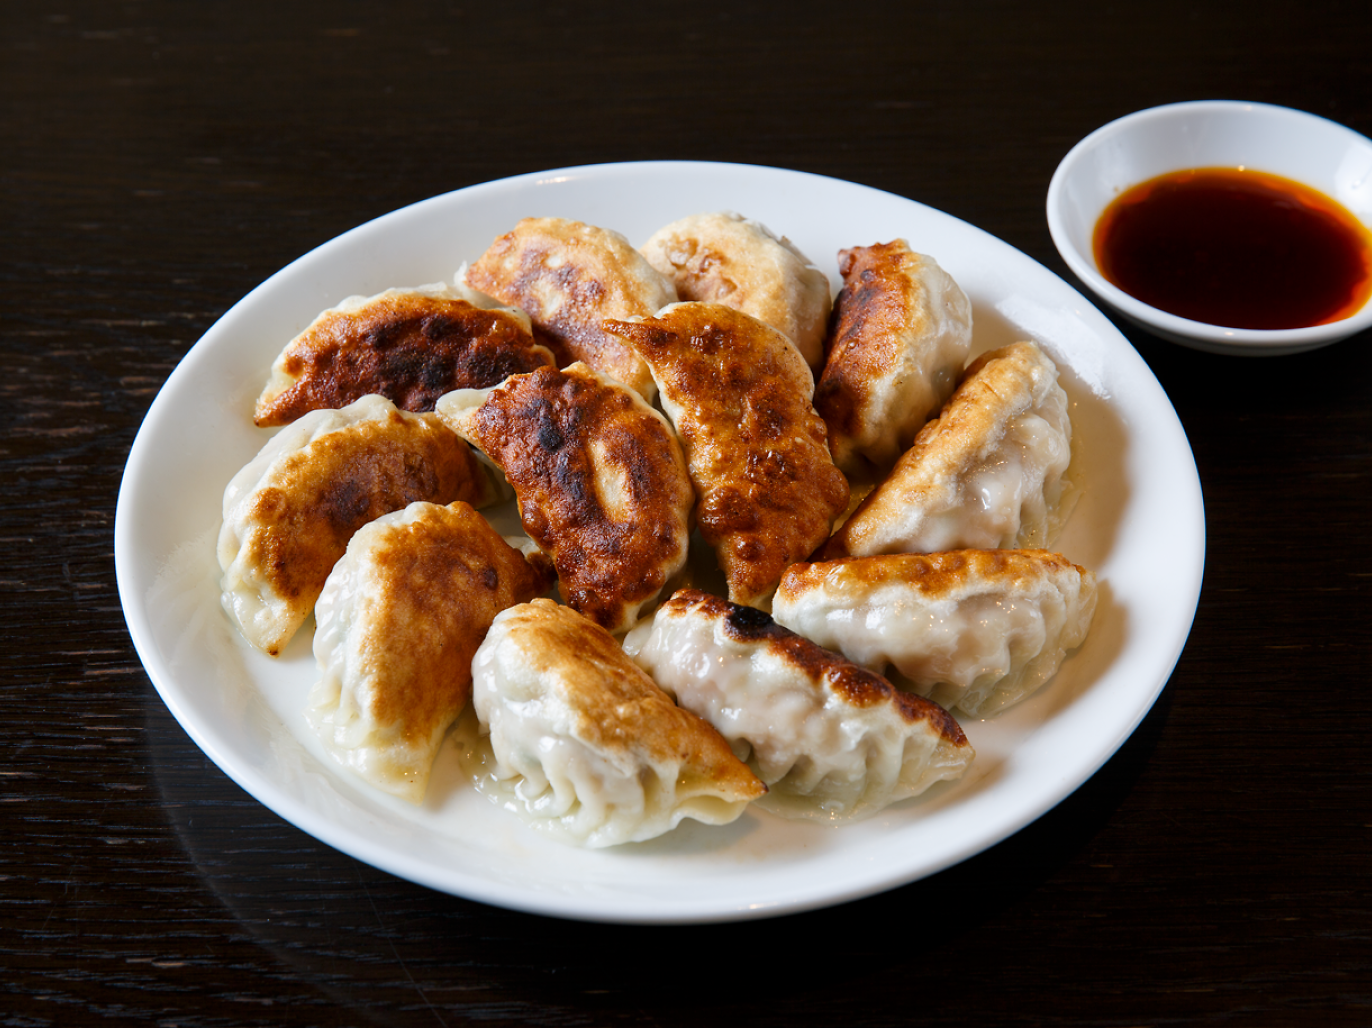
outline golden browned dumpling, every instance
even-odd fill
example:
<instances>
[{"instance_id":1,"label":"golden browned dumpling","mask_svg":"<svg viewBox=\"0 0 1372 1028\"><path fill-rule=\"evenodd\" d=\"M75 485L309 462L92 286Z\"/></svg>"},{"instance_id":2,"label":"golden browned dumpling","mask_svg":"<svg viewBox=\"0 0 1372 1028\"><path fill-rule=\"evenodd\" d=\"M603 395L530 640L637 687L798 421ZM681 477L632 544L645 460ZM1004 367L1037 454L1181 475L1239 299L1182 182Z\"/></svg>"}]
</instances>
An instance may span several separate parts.
<instances>
[{"instance_id":1,"label":"golden browned dumpling","mask_svg":"<svg viewBox=\"0 0 1372 1028\"><path fill-rule=\"evenodd\" d=\"M694 494L678 441L668 422L635 392L579 362L564 369L545 368L511 378L493 391L458 391L439 400L436 413L499 466L515 490L524 530L555 563L563 596L570 605L610 631L624 631L636 621L640 607L656 598L686 562Z\"/></svg>"},{"instance_id":2,"label":"golden browned dumpling","mask_svg":"<svg viewBox=\"0 0 1372 1028\"><path fill-rule=\"evenodd\" d=\"M606 321L606 327L630 342L647 361L658 384L662 403L679 432L699 499L696 510L702 536L716 551L733 602L755 606L766 602L787 565L810 554L826 538L835 517L849 500L847 480L833 464L826 443L824 424L811 405L813 378L804 360L784 336L751 316L721 305L689 302L669 306L656 317L635 322Z\"/></svg>"},{"instance_id":3,"label":"golden browned dumpling","mask_svg":"<svg viewBox=\"0 0 1372 1028\"><path fill-rule=\"evenodd\" d=\"M547 592L554 576L533 566L467 503L441 505L417 502L360 527L330 575L315 606L314 656L321 672L306 704L306 717L329 754L373 785L413 803L421 802L443 737L472 694L472 658L498 613Z\"/></svg>"},{"instance_id":4,"label":"golden browned dumpling","mask_svg":"<svg viewBox=\"0 0 1372 1028\"><path fill-rule=\"evenodd\" d=\"M927 423L888 476L861 504L824 547L823 558L899 553L928 553L957 549L1040 548L1050 544L1071 508L1074 495L1065 476L1071 457L1071 426L1067 400L1053 362L1034 342L1022 342L983 354L970 365L961 383L936 420Z\"/></svg>"},{"instance_id":5,"label":"golden browned dumpling","mask_svg":"<svg viewBox=\"0 0 1372 1028\"><path fill-rule=\"evenodd\" d=\"M310 410L342 407L368 394L384 395L402 409L418 412L431 411L438 397L454 389L490 387L514 374L552 363L552 354L534 341L527 318L515 311L479 309L442 284L410 290L389 290L371 298L353 297L318 316L276 359L267 385L256 403L255 423L264 427L288 424Z\"/></svg>"},{"instance_id":6,"label":"golden browned dumpling","mask_svg":"<svg viewBox=\"0 0 1372 1028\"><path fill-rule=\"evenodd\" d=\"M223 522L218 541L223 605L252 645L275 657L306 620L334 564L342 557L353 534L366 523L420 499L445 504L459 499L481 506L498 499L499 491L470 448L434 415L402 412L382 396L368 396L341 409L312 411L280 431L229 483L223 499Z\"/></svg>"},{"instance_id":7,"label":"golden browned dumpling","mask_svg":"<svg viewBox=\"0 0 1372 1028\"><path fill-rule=\"evenodd\" d=\"M365 525L354 536L328 578L315 607L317 627L312 647L321 675L307 700L307 718L329 754L376 787L416 803L424 797L433 761L446 733L471 696L471 660L497 613L545 593L553 581L550 572L533 567L466 502L445 505L417 502Z\"/></svg>"},{"instance_id":8,"label":"golden browned dumpling","mask_svg":"<svg viewBox=\"0 0 1372 1028\"><path fill-rule=\"evenodd\" d=\"M825 366L815 389L815 407L827 423L830 448L837 465L850 475L887 470L910 445L919 429L951 396L967 360L972 337L972 309L966 295L933 258L914 252L903 239L888 243L840 251L838 264L845 283L835 306Z\"/></svg>"},{"instance_id":9,"label":"golden browned dumpling","mask_svg":"<svg viewBox=\"0 0 1372 1028\"><path fill-rule=\"evenodd\" d=\"M536 828L566 842L595 847L642 841L661 835L687 817L715 825L733 822L750 802L768 791L707 722L677 705L624 652L612 636L574 611L546 599L537 599L499 614L473 661L473 705L492 753L476 777L476 788Z\"/></svg>"},{"instance_id":10,"label":"golden browned dumpling","mask_svg":"<svg viewBox=\"0 0 1372 1028\"><path fill-rule=\"evenodd\" d=\"M673 285L617 232L561 218L525 218L511 232L499 237L466 272L466 284L528 313L536 330L546 334L574 360L579 360L625 384L651 400L655 388L646 367L629 346L601 329L602 319L647 316L677 299Z\"/></svg>"},{"instance_id":11,"label":"golden browned dumpling","mask_svg":"<svg viewBox=\"0 0 1372 1028\"><path fill-rule=\"evenodd\" d=\"M761 224L731 212L690 215L659 230L640 248L651 264L674 282L679 299L714 302L738 309L777 329L795 344L812 369L823 363L823 343L831 305L829 278L784 237L778 238Z\"/></svg>"}]
</instances>

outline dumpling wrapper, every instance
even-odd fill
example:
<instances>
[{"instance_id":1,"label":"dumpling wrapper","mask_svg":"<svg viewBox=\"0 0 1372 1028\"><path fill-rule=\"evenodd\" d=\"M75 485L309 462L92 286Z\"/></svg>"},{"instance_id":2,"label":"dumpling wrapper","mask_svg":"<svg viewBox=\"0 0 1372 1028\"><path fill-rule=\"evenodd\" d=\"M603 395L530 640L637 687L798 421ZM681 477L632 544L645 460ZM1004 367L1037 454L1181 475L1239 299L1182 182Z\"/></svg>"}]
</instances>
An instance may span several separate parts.
<instances>
[{"instance_id":1,"label":"dumpling wrapper","mask_svg":"<svg viewBox=\"0 0 1372 1028\"><path fill-rule=\"evenodd\" d=\"M849 496L847 479L833 463L826 443L825 426L811 404L814 378L796 348L776 330L743 313L719 304L684 302L665 307L656 317L633 322L606 321L606 328L628 341L646 360L659 387L660 401L679 434L697 496L696 516L703 539L714 548L734 602L752 605L765 604L786 566L809 555L826 539L836 516L845 509Z\"/></svg>"},{"instance_id":2,"label":"dumpling wrapper","mask_svg":"<svg viewBox=\"0 0 1372 1028\"><path fill-rule=\"evenodd\" d=\"M405 413L384 397L370 395L338 410L322 409L308 413L273 436L227 486L223 500L223 521L218 539L222 604L250 645L276 657L308 617L333 565L342 557L353 534L370 521L420 499L445 504L459 499L481 507L501 498L498 486L467 445L434 415Z\"/></svg>"},{"instance_id":3,"label":"dumpling wrapper","mask_svg":"<svg viewBox=\"0 0 1372 1028\"><path fill-rule=\"evenodd\" d=\"M888 553L929 553L956 549L1041 548L1051 545L1077 497L1066 476L1071 459L1071 427L1067 397L1059 384L1056 365L1034 342L1021 342L980 355L973 363L937 419L927 423L884 481L873 490L823 548L820 559Z\"/></svg>"},{"instance_id":4,"label":"dumpling wrapper","mask_svg":"<svg viewBox=\"0 0 1372 1028\"><path fill-rule=\"evenodd\" d=\"M762 224L730 211L687 216L656 231L640 249L654 267L673 281L680 300L719 303L741 311L777 329L795 345L812 369L823 364L823 345L831 307L831 291L828 277L789 240L775 235Z\"/></svg>"},{"instance_id":5,"label":"dumpling wrapper","mask_svg":"<svg viewBox=\"0 0 1372 1028\"><path fill-rule=\"evenodd\" d=\"M501 470L516 492L521 522L530 539L555 563L563 599L606 629L616 633L631 627L643 606L655 600L686 565L694 493L677 438L668 422L633 390L579 362L564 369L547 368L512 377L497 389L458 391L441 398L435 411L457 434L477 447Z\"/></svg>"},{"instance_id":6,"label":"dumpling wrapper","mask_svg":"<svg viewBox=\"0 0 1372 1028\"><path fill-rule=\"evenodd\" d=\"M534 827L562 841L594 848L643 841L662 835L688 817L714 826L731 822L766 789L704 720L681 708L628 658L612 636L568 607L541 598L499 614L473 660L473 706L484 734L463 757L478 790Z\"/></svg>"},{"instance_id":7,"label":"dumpling wrapper","mask_svg":"<svg viewBox=\"0 0 1372 1028\"><path fill-rule=\"evenodd\" d=\"M794 565L786 572L774 598L773 614L778 623L881 674L893 665L918 692L945 707L976 716L990 717L1030 695L1055 675L1067 653L1084 643L1098 599L1094 574L1059 555L1040 550L965 550L924 555L887 555Z\"/></svg>"},{"instance_id":8,"label":"dumpling wrapper","mask_svg":"<svg viewBox=\"0 0 1372 1028\"><path fill-rule=\"evenodd\" d=\"M936 782L961 777L975 753L955 719L935 703L898 690L881 677L778 625L767 614L691 588L678 591L626 638L625 651L683 706L710 722L770 789L758 806L783 816L833 822L866 818L894 802L922 793Z\"/></svg>"},{"instance_id":9,"label":"dumpling wrapper","mask_svg":"<svg viewBox=\"0 0 1372 1028\"><path fill-rule=\"evenodd\" d=\"M678 299L672 284L618 232L562 218L524 218L510 232L497 238L482 256L465 271L465 282L475 289L528 312L535 330L547 337L554 352L567 355L559 364L579 360L629 386L651 401L655 388L647 367L631 348L601 328L602 319L647 316Z\"/></svg>"},{"instance_id":10,"label":"dumpling wrapper","mask_svg":"<svg viewBox=\"0 0 1372 1028\"><path fill-rule=\"evenodd\" d=\"M416 804L424 798L435 757L447 731L467 703L471 692L471 660L498 612L539 596L551 586L551 574L532 566L468 504L459 502L444 506L419 501L361 527L328 577L315 607L317 626L312 647L321 674L307 699L306 718L330 755L374 786Z\"/></svg>"},{"instance_id":11,"label":"dumpling wrapper","mask_svg":"<svg viewBox=\"0 0 1372 1028\"><path fill-rule=\"evenodd\" d=\"M829 444L836 464L850 476L888 470L913 441L918 431L949 400L967 361L972 338L972 308L964 292L934 258L914 252L904 240L839 251L839 269L845 283L836 301L824 368L816 386L814 405L828 427Z\"/></svg>"},{"instance_id":12,"label":"dumpling wrapper","mask_svg":"<svg viewBox=\"0 0 1372 1028\"><path fill-rule=\"evenodd\" d=\"M410 289L392 289L371 297L355 296L324 312L284 348L274 362L269 380L257 402L254 422L261 427L286 425L310 410L342 407L368 394L384 395L402 409L417 412L431 411L438 397L454 389L492 387L511 375L553 363L552 352L534 341L527 315L506 308L484 309L443 283Z\"/></svg>"}]
</instances>

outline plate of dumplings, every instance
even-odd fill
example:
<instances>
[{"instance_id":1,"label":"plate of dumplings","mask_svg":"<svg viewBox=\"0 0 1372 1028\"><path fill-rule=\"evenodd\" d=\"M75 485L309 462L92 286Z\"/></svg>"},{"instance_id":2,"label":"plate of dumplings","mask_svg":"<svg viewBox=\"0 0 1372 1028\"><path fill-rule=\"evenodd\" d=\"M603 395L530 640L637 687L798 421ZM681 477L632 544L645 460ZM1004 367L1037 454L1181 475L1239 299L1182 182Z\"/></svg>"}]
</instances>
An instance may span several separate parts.
<instances>
[{"instance_id":1,"label":"plate of dumplings","mask_svg":"<svg viewBox=\"0 0 1372 1028\"><path fill-rule=\"evenodd\" d=\"M394 875L472 900L550 916L625 923L722 922L819 908L901 886L953 865L1016 833L1084 783L1132 733L1164 688L1190 632L1204 568L1204 512L1194 460L1177 416L1152 373L1111 323L1059 277L993 236L917 202L848 182L767 167L664 161L571 168L482 184L424 201L356 228L283 268L228 311L192 348L154 400L129 456L118 502L115 553L120 594L135 647L167 707L206 755L262 804L325 843Z\"/></svg>"}]
</instances>

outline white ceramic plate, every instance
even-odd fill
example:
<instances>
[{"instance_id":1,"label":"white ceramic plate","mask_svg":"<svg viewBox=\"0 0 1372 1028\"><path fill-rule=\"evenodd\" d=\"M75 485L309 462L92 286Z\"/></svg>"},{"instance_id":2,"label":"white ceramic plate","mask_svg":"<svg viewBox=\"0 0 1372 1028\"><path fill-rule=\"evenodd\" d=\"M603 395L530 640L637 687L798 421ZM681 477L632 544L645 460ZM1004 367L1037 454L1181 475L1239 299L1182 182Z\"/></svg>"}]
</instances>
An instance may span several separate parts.
<instances>
[{"instance_id":1,"label":"white ceramic plate","mask_svg":"<svg viewBox=\"0 0 1372 1028\"><path fill-rule=\"evenodd\" d=\"M1187 638L1199 595L1204 553L1203 507L1192 453L1170 403L1143 361L1104 316L1047 269L986 233L916 202L849 183L780 169L696 163L648 163L573 168L479 185L416 204L348 232L286 267L239 302L194 346L155 399L132 449L119 496L115 546L120 593L134 643L161 697L198 746L252 796L305 831L360 860L435 889L514 909L591 920L658 923L723 921L820 907L885 890L936 872L999 842L1051 808L1091 776L1134 730L1164 686ZM973 300L976 350L1032 336L1058 360L1071 402L1085 492L1057 548L1100 575L1103 595L1089 640L1040 693L993 721L964 724L979 754L969 775L857 824L832 829L751 812L732 825L714 829L691 822L654 842L596 851L576 850L544 839L462 783L450 749L440 754L427 802L417 809L377 792L326 761L300 714L314 673L308 628L274 662L245 645L219 607L215 550L224 486L269 437L250 422L253 403L279 350L319 312L348 296L446 279L524 215L562 215L613 228L639 243L659 227L688 213L736 209L787 235L837 282L837 250L902 237L947 267Z\"/></svg>"}]
</instances>

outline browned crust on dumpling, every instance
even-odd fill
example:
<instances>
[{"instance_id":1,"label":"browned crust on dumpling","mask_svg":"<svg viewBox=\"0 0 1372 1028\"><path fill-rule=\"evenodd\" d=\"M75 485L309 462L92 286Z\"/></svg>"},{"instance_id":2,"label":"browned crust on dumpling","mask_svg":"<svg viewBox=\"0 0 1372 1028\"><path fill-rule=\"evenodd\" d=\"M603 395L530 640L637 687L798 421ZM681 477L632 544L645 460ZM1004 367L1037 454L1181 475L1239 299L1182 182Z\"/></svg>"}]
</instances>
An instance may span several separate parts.
<instances>
[{"instance_id":1,"label":"browned crust on dumpling","mask_svg":"<svg viewBox=\"0 0 1372 1028\"><path fill-rule=\"evenodd\" d=\"M826 364L816 386L814 405L829 427L830 438L851 438L862 434L865 413L873 404L869 383L884 377L890 368L901 361L900 342L911 330L912 322L927 318L912 287L911 269L924 259L902 240L839 251L839 270L844 282L833 308L826 348Z\"/></svg>"},{"instance_id":2,"label":"browned crust on dumpling","mask_svg":"<svg viewBox=\"0 0 1372 1028\"><path fill-rule=\"evenodd\" d=\"M441 504L459 500L481 505L492 496L488 476L466 444L433 415L406 415L393 409L382 419L369 419L320 435L307 446L286 456L273 477L277 483L254 492L238 517L253 527L241 544L241 558L250 566L261 567L277 595L308 615L335 563L342 557L353 534L368 522L420 499Z\"/></svg>"},{"instance_id":3,"label":"browned crust on dumpling","mask_svg":"<svg viewBox=\"0 0 1372 1028\"><path fill-rule=\"evenodd\" d=\"M1052 363L1034 342L1019 342L981 354L969 365L958 388L938 416L921 429L910 448L899 459L888 477L871 492L817 555L822 561L847 556L862 537L866 515L883 521L891 510L924 503L937 490L946 489L967 463L980 458L986 445L998 440L1010 418L1028 409L1035 399L1035 377Z\"/></svg>"},{"instance_id":4,"label":"browned crust on dumpling","mask_svg":"<svg viewBox=\"0 0 1372 1028\"><path fill-rule=\"evenodd\" d=\"M387 526L384 539L368 548L368 573L376 583L368 592L381 601L367 610L374 646L371 659L385 661L384 687L371 691L370 715L379 723L400 725L406 741L426 741L440 721L450 723L470 699L472 682L471 661L497 613L545 593L552 584L551 573L534 567L506 541L468 503L460 502L426 509L422 516Z\"/></svg>"},{"instance_id":5,"label":"browned crust on dumpling","mask_svg":"<svg viewBox=\"0 0 1372 1028\"><path fill-rule=\"evenodd\" d=\"M799 598L809 590L821 587L838 603L845 595L851 595L856 604L869 594L873 586L899 581L912 587L928 599L935 600L957 594L971 579L990 587L998 583L1010 588L1027 580L1070 571L1086 576L1089 572L1060 554L1041 549L1001 550L964 549L930 554L888 554L865 557L847 557L811 563L797 563L788 568L778 588L777 597Z\"/></svg>"},{"instance_id":6,"label":"browned crust on dumpling","mask_svg":"<svg viewBox=\"0 0 1372 1028\"><path fill-rule=\"evenodd\" d=\"M965 734L954 718L935 702L897 689L881 675L860 666L777 624L769 614L752 607L736 604L697 589L681 589L662 606L659 616L682 616L691 612L722 624L726 635L738 643L759 645L798 669L810 680L819 684L847 705L857 708L891 704L907 723L929 721L944 738L957 746L966 743Z\"/></svg>"},{"instance_id":7,"label":"browned crust on dumpling","mask_svg":"<svg viewBox=\"0 0 1372 1028\"><path fill-rule=\"evenodd\" d=\"M415 412L431 411L440 395L455 389L492 387L511 375L551 363L552 355L538 345L518 318L502 310L483 310L462 299L395 291L374 298L354 311L327 311L287 346L278 362L278 370L293 382L278 389L274 380L258 399L254 423L264 427L288 424L313 409L340 408L370 393L385 396L401 408Z\"/></svg>"},{"instance_id":8,"label":"browned crust on dumpling","mask_svg":"<svg viewBox=\"0 0 1372 1028\"><path fill-rule=\"evenodd\" d=\"M504 302L521 308L529 315L536 330L546 334L575 359L611 376L651 398L653 381L641 359L621 340L601 329L602 319L647 316L676 299L674 287L621 236L602 228L560 218L525 218L512 231L497 238L467 272L467 284Z\"/></svg>"},{"instance_id":9,"label":"browned crust on dumpling","mask_svg":"<svg viewBox=\"0 0 1372 1028\"><path fill-rule=\"evenodd\" d=\"M583 364L564 369L544 368L512 378L489 394L479 407L463 411L453 424L501 468L517 494L524 531L554 560L565 601L595 622L614 631L633 623L625 610L653 599L684 562L689 539L689 513L694 496L679 444L665 420L628 389L601 378Z\"/></svg>"},{"instance_id":10,"label":"browned crust on dumpling","mask_svg":"<svg viewBox=\"0 0 1372 1028\"><path fill-rule=\"evenodd\" d=\"M535 671L562 695L577 717L570 734L603 751L642 754L654 762L682 761L682 780L676 786L686 796L708 791L737 802L764 796L768 789L734 754L722 736L703 718L682 708L628 657L612 635L575 611L543 598L512 608L501 621L505 631L518 641Z\"/></svg>"},{"instance_id":11,"label":"browned crust on dumpling","mask_svg":"<svg viewBox=\"0 0 1372 1028\"><path fill-rule=\"evenodd\" d=\"M830 308L830 287L827 277L788 241L777 237L760 224L728 211L688 216L658 230L640 249L652 265L673 281L680 299L718 303L738 309L777 329L789 338L812 365L822 365L823 339Z\"/></svg>"},{"instance_id":12,"label":"browned crust on dumpling","mask_svg":"<svg viewBox=\"0 0 1372 1028\"><path fill-rule=\"evenodd\" d=\"M635 322L607 321L605 326L630 342L651 365L665 405L680 435L698 497L696 513L703 537L716 551L729 584L730 599L751 605L766 600L787 565L810 554L824 539L848 500L848 482L829 457L824 424L811 405L813 380L807 364L786 338L750 316L715 303L681 303L665 309L658 317Z\"/></svg>"}]
</instances>

